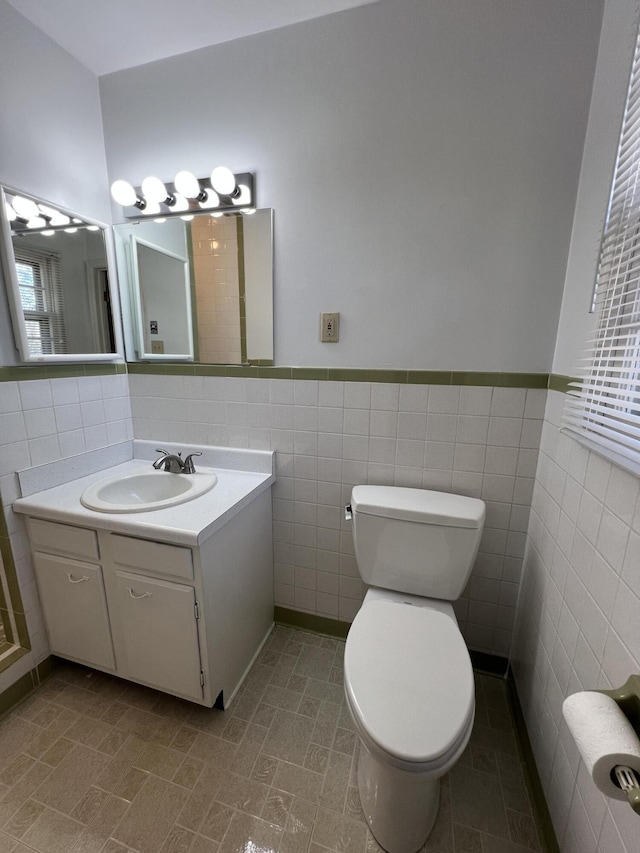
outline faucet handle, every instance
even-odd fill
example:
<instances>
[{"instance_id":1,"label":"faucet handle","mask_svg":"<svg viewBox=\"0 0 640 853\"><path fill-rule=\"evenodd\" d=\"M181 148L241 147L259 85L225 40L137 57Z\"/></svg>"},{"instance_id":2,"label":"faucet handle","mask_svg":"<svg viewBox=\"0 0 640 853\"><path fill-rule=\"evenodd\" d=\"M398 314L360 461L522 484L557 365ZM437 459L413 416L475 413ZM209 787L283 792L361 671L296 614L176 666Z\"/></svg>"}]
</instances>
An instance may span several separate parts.
<instances>
[{"instance_id":1,"label":"faucet handle","mask_svg":"<svg viewBox=\"0 0 640 853\"><path fill-rule=\"evenodd\" d=\"M164 455L160 457L153 462L153 469L160 470L163 460L163 458L170 455L167 450L161 449L156 449L156 452Z\"/></svg>"},{"instance_id":2,"label":"faucet handle","mask_svg":"<svg viewBox=\"0 0 640 853\"><path fill-rule=\"evenodd\" d=\"M195 473L195 468L192 459L195 456L201 456L203 452L193 452L186 457L184 461L183 468L183 472L189 474Z\"/></svg>"}]
</instances>

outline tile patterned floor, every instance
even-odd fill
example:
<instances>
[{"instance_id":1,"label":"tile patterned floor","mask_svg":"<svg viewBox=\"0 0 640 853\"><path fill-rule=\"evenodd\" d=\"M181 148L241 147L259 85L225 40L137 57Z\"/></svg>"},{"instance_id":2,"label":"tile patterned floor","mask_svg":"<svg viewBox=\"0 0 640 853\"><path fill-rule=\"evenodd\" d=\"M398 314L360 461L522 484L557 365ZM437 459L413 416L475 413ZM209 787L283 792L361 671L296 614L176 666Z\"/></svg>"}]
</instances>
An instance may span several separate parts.
<instances>
[{"instance_id":1,"label":"tile patterned floor","mask_svg":"<svg viewBox=\"0 0 640 853\"><path fill-rule=\"evenodd\" d=\"M63 665L32 697L0 722L0 853L127 853L328 853L381 853L361 815L355 781L357 741L343 698L342 675L343 642L278 626L228 712L200 708L177 699L76 666ZM443 781L442 804L436 826L424 849L430 853L522 853L541 850L520 762L503 680L478 675L476 722L470 745L457 766Z\"/></svg>"}]
</instances>

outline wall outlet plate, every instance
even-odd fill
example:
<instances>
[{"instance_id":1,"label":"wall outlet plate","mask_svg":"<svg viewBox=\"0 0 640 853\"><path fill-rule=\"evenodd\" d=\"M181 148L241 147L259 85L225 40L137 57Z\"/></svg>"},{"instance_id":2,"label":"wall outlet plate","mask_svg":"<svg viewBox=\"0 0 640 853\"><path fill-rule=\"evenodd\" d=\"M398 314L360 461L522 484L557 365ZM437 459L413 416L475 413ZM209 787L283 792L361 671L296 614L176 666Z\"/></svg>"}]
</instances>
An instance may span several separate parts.
<instances>
[{"instance_id":1,"label":"wall outlet plate","mask_svg":"<svg viewBox=\"0 0 640 853\"><path fill-rule=\"evenodd\" d=\"M164 354L164 341L160 340L155 340L151 342L151 354Z\"/></svg>"},{"instance_id":2,"label":"wall outlet plate","mask_svg":"<svg viewBox=\"0 0 640 853\"><path fill-rule=\"evenodd\" d=\"M340 316L339 312L334 312L330 313L321 313L321 334L320 336L321 342L338 342L339 338L339 328Z\"/></svg>"}]
</instances>

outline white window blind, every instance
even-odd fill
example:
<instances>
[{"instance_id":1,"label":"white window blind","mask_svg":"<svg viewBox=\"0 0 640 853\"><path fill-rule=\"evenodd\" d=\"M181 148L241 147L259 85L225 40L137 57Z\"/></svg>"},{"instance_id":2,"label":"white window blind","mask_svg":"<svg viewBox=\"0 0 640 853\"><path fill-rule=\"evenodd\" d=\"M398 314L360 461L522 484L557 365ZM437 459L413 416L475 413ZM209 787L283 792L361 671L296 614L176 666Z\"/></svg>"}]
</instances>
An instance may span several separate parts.
<instances>
[{"instance_id":1,"label":"white window blind","mask_svg":"<svg viewBox=\"0 0 640 853\"><path fill-rule=\"evenodd\" d=\"M596 322L593 338L588 341L583 372L578 381L571 383L564 411L564 426L617 457L640 465L640 37L636 47L598 266L593 305Z\"/></svg>"},{"instance_id":2,"label":"white window blind","mask_svg":"<svg viewBox=\"0 0 640 853\"><path fill-rule=\"evenodd\" d=\"M68 349L64 316L64 302L60 258L56 253L41 251L29 247L14 245L14 252L21 302L24 314L29 352L34 355L67 353Z\"/></svg>"}]
</instances>

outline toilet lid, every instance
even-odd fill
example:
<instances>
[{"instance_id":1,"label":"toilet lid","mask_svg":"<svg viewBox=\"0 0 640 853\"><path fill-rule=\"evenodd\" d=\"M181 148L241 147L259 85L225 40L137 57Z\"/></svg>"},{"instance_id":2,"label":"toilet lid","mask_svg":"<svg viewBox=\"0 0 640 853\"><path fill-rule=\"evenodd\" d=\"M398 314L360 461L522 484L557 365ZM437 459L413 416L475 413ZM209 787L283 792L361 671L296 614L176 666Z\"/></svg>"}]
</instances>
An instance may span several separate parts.
<instances>
[{"instance_id":1,"label":"toilet lid","mask_svg":"<svg viewBox=\"0 0 640 853\"><path fill-rule=\"evenodd\" d=\"M360 724L375 744L388 754L404 761L423 763L435 761L449 751L460 738L472 719L475 705L473 672L467 648L457 625L451 617L432 608L379 600L365 603L358 613L348 635L345 651L345 685L353 709L358 715Z\"/></svg>"}]
</instances>

